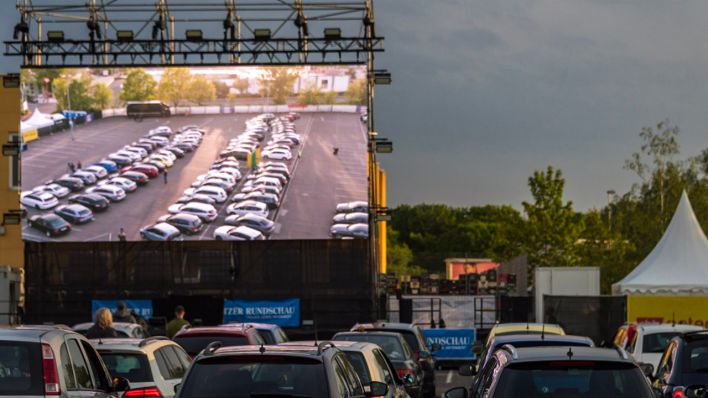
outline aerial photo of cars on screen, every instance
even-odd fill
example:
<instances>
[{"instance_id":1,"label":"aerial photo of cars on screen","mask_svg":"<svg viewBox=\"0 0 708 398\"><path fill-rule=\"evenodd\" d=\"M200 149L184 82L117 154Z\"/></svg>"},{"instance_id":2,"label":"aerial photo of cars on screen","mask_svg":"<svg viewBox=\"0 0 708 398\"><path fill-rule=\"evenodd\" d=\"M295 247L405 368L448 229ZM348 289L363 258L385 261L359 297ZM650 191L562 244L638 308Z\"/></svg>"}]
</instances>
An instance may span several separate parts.
<instances>
[{"instance_id":1,"label":"aerial photo of cars on screen","mask_svg":"<svg viewBox=\"0 0 708 398\"><path fill-rule=\"evenodd\" d=\"M368 238L369 226L368 186L367 182L366 69L360 65L342 66L257 67L188 67L96 69L26 69L21 72L29 100L22 103L26 112L21 126L25 149L21 157L21 204L27 215L22 238L32 241L75 241L333 239Z\"/></svg>"}]
</instances>

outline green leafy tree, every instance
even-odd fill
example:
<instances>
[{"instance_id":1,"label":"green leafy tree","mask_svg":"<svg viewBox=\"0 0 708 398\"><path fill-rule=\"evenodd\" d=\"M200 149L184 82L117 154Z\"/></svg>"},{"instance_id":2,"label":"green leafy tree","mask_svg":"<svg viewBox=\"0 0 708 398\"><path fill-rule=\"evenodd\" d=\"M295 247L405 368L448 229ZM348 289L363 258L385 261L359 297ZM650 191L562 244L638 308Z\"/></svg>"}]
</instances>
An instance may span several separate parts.
<instances>
[{"instance_id":1,"label":"green leafy tree","mask_svg":"<svg viewBox=\"0 0 708 398\"><path fill-rule=\"evenodd\" d=\"M119 95L120 100L124 102L133 101L145 101L154 99L157 94L157 83L150 74L141 68L131 69L128 73Z\"/></svg>"},{"instance_id":2,"label":"green leafy tree","mask_svg":"<svg viewBox=\"0 0 708 398\"><path fill-rule=\"evenodd\" d=\"M216 100L216 89L213 82L200 75L192 77L187 86L186 98L193 103L200 105L203 105L208 102Z\"/></svg>"},{"instance_id":3,"label":"green leafy tree","mask_svg":"<svg viewBox=\"0 0 708 398\"><path fill-rule=\"evenodd\" d=\"M535 171L527 181L534 201L522 203L527 219L524 230L525 234L525 240L524 245L532 268L542 266L568 266L577 265L579 260L577 253L576 243L582 229L582 220L578 220L572 206L572 202L563 203L563 197L565 181L560 170L549 165L545 171Z\"/></svg>"},{"instance_id":4,"label":"green leafy tree","mask_svg":"<svg viewBox=\"0 0 708 398\"><path fill-rule=\"evenodd\" d=\"M331 91L327 92L322 91L316 84L310 84L305 88L300 90L297 97L298 104L310 105L314 105L333 104L336 98L336 93Z\"/></svg>"},{"instance_id":5,"label":"green leafy tree","mask_svg":"<svg viewBox=\"0 0 708 398\"><path fill-rule=\"evenodd\" d=\"M54 96L57 101L57 111L70 110L85 111L89 111L93 109L93 101L89 93L89 89L92 82L91 78L87 73L83 73L77 76L73 75L63 75L53 79L52 89Z\"/></svg>"},{"instance_id":6,"label":"green leafy tree","mask_svg":"<svg viewBox=\"0 0 708 398\"><path fill-rule=\"evenodd\" d=\"M266 73L259 81L261 89L261 95L267 98L271 98L274 104L284 104L287 102L287 98L293 94L294 84L299 74L288 68L277 67L268 69Z\"/></svg>"},{"instance_id":7,"label":"green leafy tree","mask_svg":"<svg viewBox=\"0 0 708 398\"><path fill-rule=\"evenodd\" d=\"M53 80L65 74L66 74L64 69L58 68L47 68L45 69L33 69L32 74L34 75L35 83L38 87L44 87L44 78L48 79L47 87L49 91L53 90Z\"/></svg>"},{"instance_id":8,"label":"green leafy tree","mask_svg":"<svg viewBox=\"0 0 708 398\"><path fill-rule=\"evenodd\" d=\"M183 101L187 99L188 88L192 79L192 76L189 70L185 68L172 68L165 68L165 69L157 89L159 99L164 102L173 106L177 106Z\"/></svg>"},{"instance_id":9,"label":"green leafy tree","mask_svg":"<svg viewBox=\"0 0 708 398\"><path fill-rule=\"evenodd\" d=\"M106 84L102 83L97 83L90 87L89 94L91 98L92 106L92 110L98 111L102 110L107 109L113 104L113 92Z\"/></svg>"},{"instance_id":10,"label":"green leafy tree","mask_svg":"<svg viewBox=\"0 0 708 398\"><path fill-rule=\"evenodd\" d=\"M350 104L359 105L365 105L367 102L367 83L365 79L359 79L351 82L348 87L345 93L346 103Z\"/></svg>"},{"instance_id":11,"label":"green leafy tree","mask_svg":"<svg viewBox=\"0 0 708 398\"><path fill-rule=\"evenodd\" d=\"M413 254L410 248L404 243L399 242L399 235L397 231L389 227L387 229L387 273L391 273L398 276L405 275L419 275L423 274L425 270L421 267L412 265L413 258Z\"/></svg>"}]
</instances>

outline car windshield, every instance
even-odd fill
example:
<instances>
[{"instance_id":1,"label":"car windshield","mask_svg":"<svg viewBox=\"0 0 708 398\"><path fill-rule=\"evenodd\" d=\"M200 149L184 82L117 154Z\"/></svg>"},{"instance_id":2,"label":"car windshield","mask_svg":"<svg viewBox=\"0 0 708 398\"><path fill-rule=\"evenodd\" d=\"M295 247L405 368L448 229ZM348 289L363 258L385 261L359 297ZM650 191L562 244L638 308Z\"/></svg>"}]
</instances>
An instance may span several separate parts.
<instances>
[{"instance_id":1,"label":"car windshield","mask_svg":"<svg viewBox=\"0 0 708 398\"><path fill-rule=\"evenodd\" d=\"M657 333L644 335L643 340L643 344L642 351L645 353L663 353L671 339L679 334L679 332L663 332L661 333Z\"/></svg>"},{"instance_id":2,"label":"car windshield","mask_svg":"<svg viewBox=\"0 0 708 398\"><path fill-rule=\"evenodd\" d=\"M41 352L40 345L36 343L6 341L0 343L0 396L44 395L43 376L41 364Z\"/></svg>"},{"instance_id":3,"label":"car windshield","mask_svg":"<svg viewBox=\"0 0 708 398\"><path fill-rule=\"evenodd\" d=\"M400 342L397 337L393 336L380 335L367 333L360 333L362 334L342 335L336 336L333 340L368 342L379 345L391 360L400 360L405 359L404 350Z\"/></svg>"},{"instance_id":4,"label":"car windshield","mask_svg":"<svg viewBox=\"0 0 708 398\"><path fill-rule=\"evenodd\" d=\"M60 227L66 224L65 223L61 218L48 217L46 220L47 225L51 226L52 227Z\"/></svg>"},{"instance_id":5,"label":"car windshield","mask_svg":"<svg viewBox=\"0 0 708 398\"><path fill-rule=\"evenodd\" d=\"M363 385L369 385L371 382L371 377L365 358L361 352L346 351L345 354L349 360L352 364L355 370L359 376Z\"/></svg>"},{"instance_id":6,"label":"car windshield","mask_svg":"<svg viewBox=\"0 0 708 398\"><path fill-rule=\"evenodd\" d=\"M118 377L122 377L128 379L131 383L148 382L153 381L150 370L150 367L146 355L139 353L125 353L107 352L99 351L100 354L110 374L113 378Z\"/></svg>"},{"instance_id":7,"label":"car windshield","mask_svg":"<svg viewBox=\"0 0 708 398\"><path fill-rule=\"evenodd\" d=\"M193 364L188 376L183 385L181 396L197 398L256 398L273 396L311 398L328 396L327 385L324 367L320 361L308 358L274 356L266 355L252 356L219 356L198 361Z\"/></svg>"},{"instance_id":8,"label":"car windshield","mask_svg":"<svg viewBox=\"0 0 708 398\"><path fill-rule=\"evenodd\" d=\"M230 335L182 335L174 338L174 341L184 348L187 353L192 356L195 356L208 345L212 342L216 341L220 341L223 346L235 346L248 345L249 343L246 336Z\"/></svg>"},{"instance_id":9,"label":"car windshield","mask_svg":"<svg viewBox=\"0 0 708 398\"><path fill-rule=\"evenodd\" d=\"M689 359L688 364L686 371L691 372L708 373L708 341L697 341L690 344L688 348L687 353Z\"/></svg>"},{"instance_id":10,"label":"car windshield","mask_svg":"<svg viewBox=\"0 0 708 398\"><path fill-rule=\"evenodd\" d=\"M577 361L560 361L537 363L523 363L512 365L504 369L498 383L498 386L492 398L542 397L587 398L649 398L653 396L642 373L633 363L620 363L585 361Z\"/></svg>"}]
</instances>

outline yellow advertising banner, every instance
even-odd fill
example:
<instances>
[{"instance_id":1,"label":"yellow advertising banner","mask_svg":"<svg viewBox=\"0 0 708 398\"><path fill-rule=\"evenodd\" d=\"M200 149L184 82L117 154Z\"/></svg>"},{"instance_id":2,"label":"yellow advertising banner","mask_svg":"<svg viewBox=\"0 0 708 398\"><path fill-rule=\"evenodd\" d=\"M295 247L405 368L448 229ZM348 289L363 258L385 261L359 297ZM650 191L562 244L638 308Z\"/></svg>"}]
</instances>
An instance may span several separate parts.
<instances>
[{"instance_id":1,"label":"yellow advertising banner","mask_svg":"<svg viewBox=\"0 0 708 398\"><path fill-rule=\"evenodd\" d=\"M26 143L35 140L39 138L37 129L33 129L31 130L26 131L22 132L23 140Z\"/></svg>"},{"instance_id":2,"label":"yellow advertising banner","mask_svg":"<svg viewBox=\"0 0 708 398\"><path fill-rule=\"evenodd\" d=\"M627 296L627 314L628 322L645 323L666 323L687 324L701 326L708 326L708 296Z\"/></svg>"}]
</instances>

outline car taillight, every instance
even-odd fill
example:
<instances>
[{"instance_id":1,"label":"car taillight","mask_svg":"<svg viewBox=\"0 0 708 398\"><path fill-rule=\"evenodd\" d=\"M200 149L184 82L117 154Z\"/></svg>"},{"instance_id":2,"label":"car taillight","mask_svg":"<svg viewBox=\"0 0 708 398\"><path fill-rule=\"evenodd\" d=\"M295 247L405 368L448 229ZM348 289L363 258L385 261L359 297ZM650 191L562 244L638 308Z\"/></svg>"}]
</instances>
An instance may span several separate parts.
<instances>
[{"instance_id":1,"label":"car taillight","mask_svg":"<svg viewBox=\"0 0 708 398\"><path fill-rule=\"evenodd\" d=\"M414 360L416 361L420 361L420 355L418 351L414 351L413 354Z\"/></svg>"},{"instance_id":2,"label":"car taillight","mask_svg":"<svg viewBox=\"0 0 708 398\"><path fill-rule=\"evenodd\" d=\"M129 390L124 393L122 397L147 398L162 398L162 395L157 387L147 387L145 388L141 388Z\"/></svg>"},{"instance_id":3,"label":"car taillight","mask_svg":"<svg viewBox=\"0 0 708 398\"><path fill-rule=\"evenodd\" d=\"M684 398L685 396L684 391L684 387L680 386L676 386L678 387L674 387L672 393L672 398Z\"/></svg>"},{"instance_id":4,"label":"car taillight","mask_svg":"<svg viewBox=\"0 0 708 398\"><path fill-rule=\"evenodd\" d=\"M53 351L50 345L43 343L41 344L42 350L42 355L43 377L45 395L60 395L61 393L56 362Z\"/></svg>"},{"instance_id":5,"label":"car taillight","mask_svg":"<svg viewBox=\"0 0 708 398\"><path fill-rule=\"evenodd\" d=\"M397 375L398 373L399 378L403 379L405 375L410 374L411 374L415 375L415 371L412 369L396 369Z\"/></svg>"}]
</instances>

